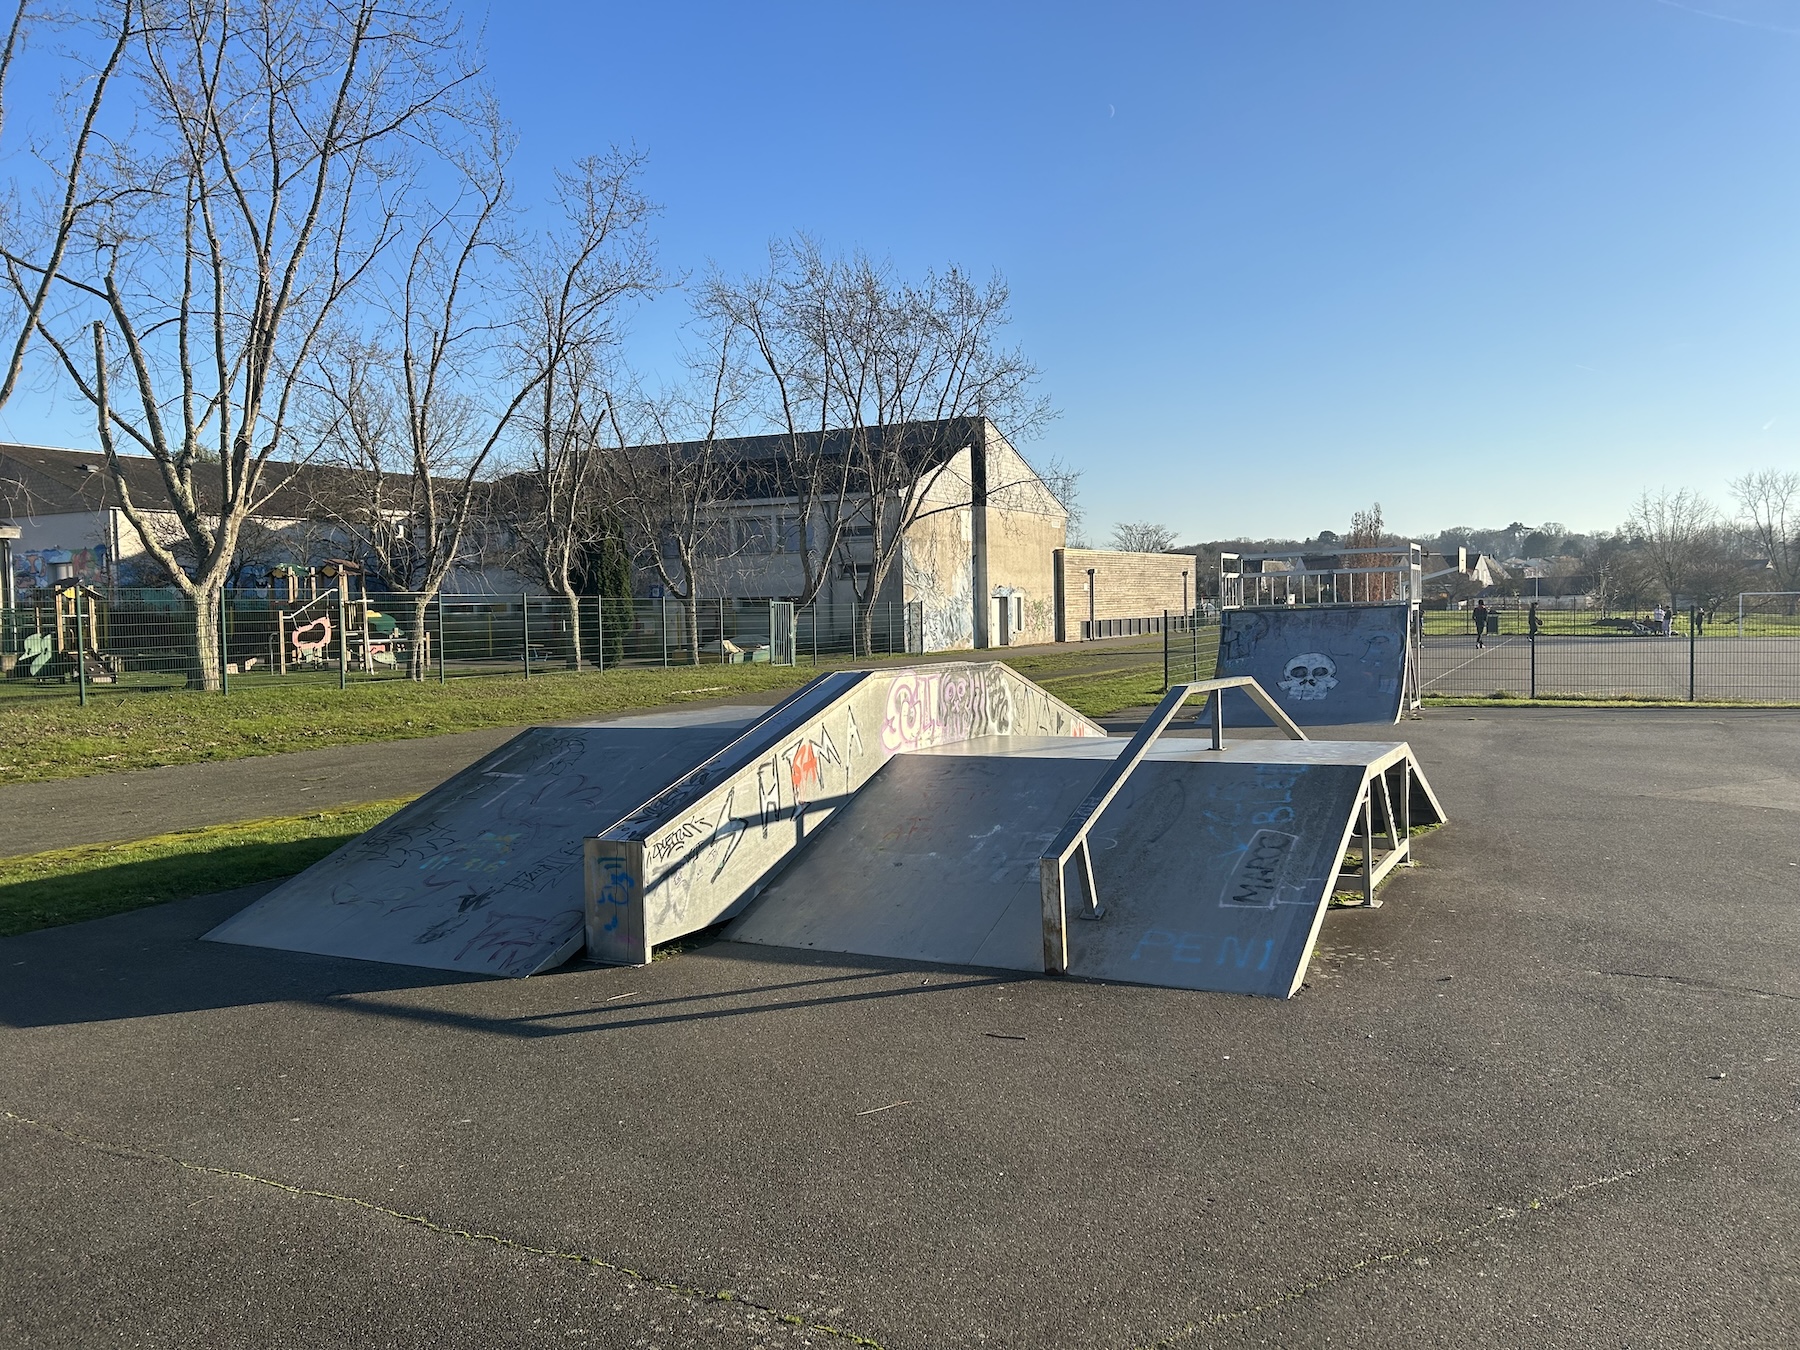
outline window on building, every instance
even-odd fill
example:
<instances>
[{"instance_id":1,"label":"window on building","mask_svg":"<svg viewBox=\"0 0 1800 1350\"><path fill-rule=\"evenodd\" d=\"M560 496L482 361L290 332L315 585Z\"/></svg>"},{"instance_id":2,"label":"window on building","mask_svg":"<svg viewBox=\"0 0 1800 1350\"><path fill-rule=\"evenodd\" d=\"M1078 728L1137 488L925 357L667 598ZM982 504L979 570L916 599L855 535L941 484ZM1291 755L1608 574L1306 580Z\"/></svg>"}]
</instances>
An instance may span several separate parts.
<instances>
[{"instance_id":1,"label":"window on building","mask_svg":"<svg viewBox=\"0 0 1800 1350\"><path fill-rule=\"evenodd\" d=\"M776 548L779 552L797 554L802 551L802 540L800 518L797 514L785 514L777 518Z\"/></svg>"},{"instance_id":2,"label":"window on building","mask_svg":"<svg viewBox=\"0 0 1800 1350\"><path fill-rule=\"evenodd\" d=\"M773 551L770 520L761 516L739 517L737 524L738 551L745 554L763 555Z\"/></svg>"}]
</instances>

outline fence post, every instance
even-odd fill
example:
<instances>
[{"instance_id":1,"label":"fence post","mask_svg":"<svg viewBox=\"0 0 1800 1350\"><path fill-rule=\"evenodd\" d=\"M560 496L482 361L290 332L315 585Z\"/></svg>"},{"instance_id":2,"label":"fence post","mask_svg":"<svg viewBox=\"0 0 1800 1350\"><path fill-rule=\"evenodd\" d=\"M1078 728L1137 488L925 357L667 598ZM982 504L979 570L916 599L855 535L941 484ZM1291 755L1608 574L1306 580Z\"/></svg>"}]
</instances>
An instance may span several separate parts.
<instances>
[{"instance_id":1,"label":"fence post","mask_svg":"<svg viewBox=\"0 0 1800 1350\"><path fill-rule=\"evenodd\" d=\"M443 594L441 589L436 596L437 608L437 660L440 685L447 684L446 655L446 625Z\"/></svg>"},{"instance_id":2,"label":"fence post","mask_svg":"<svg viewBox=\"0 0 1800 1350\"><path fill-rule=\"evenodd\" d=\"M1688 702L1696 702L1696 627L1697 607L1691 607L1689 615L1689 681Z\"/></svg>"},{"instance_id":3,"label":"fence post","mask_svg":"<svg viewBox=\"0 0 1800 1350\"><path fill-rule=\"evenodd\" d=\"M340 691L347 689L348 656L347 651L348 632L347 623L347 588L341 575L338 580L337 596Z\"/></svg>"},{"instance_id":4,"label":"fence post","mask_svg":"<svg viewBox=\"0 0 1800 1350\"><path fill-rule=\"evenodd\" d=\"M80 706L87 706L87 684L85 670L85 653L86 645L82 600L82 586L78 577L74 589L74 601L76 636L76 660L78 675L78 697ZM57 641L61 642L60 619L59 613Z\"/></svg>"},{"instance_id":5,"label":"fence post","mask_svg":"<svg viewBox=\"0 0 1800 1350\"><path fill-rule=\"evenodd\" d=\"M522 635L523 643L522 652L524 676L529 680L530 674L529 631L529 595L522 593Z\"/></svg>"},{"instance_id":6,"label":"fence post","mask_svg":"<svg viewBox=\"0 0 1800 1350\"><path fill-rule=\"evenodd\" d=\"M1163 672L1162 691L1167 692L1170 687L1171 679L1170 660L1169 625L1169 611L1165 608L1163 612L1162 634L1163 638Z\"/></svg>"},{"instance_id":7,"label":"fence post","mask_svg":"<svg viewBox=\"0 0 1800 1350\"><path fill-rule=\"evenodd\" d=\"M668 656L667 605L667 599L664 597L659 600L659 627L661 635L662 655L662 666L666 669L669 663Z\"/></svg>"},{"instance_id":8,"label":"fence post","mask_svg":"<svg viewBox=\"0 0 1800 1350\"><path fill-rule=\"evenodd\" d=\"M595 642L595 670L603 674L605 669L604 658L605 632L604 627L604 597L597 595L595 599L596 603Z\"/></svg>"},{"instance_id":9,"label":"fence post","mask_svg":"<svg viewBox=\"0 0 1800 1350\"><path fill-rule=\"evenodd\" d=\"M1536 632L1528 633L1530 665L1530 698L1534 700L1537 698L1537 677Z\"/></svg>"},{"instance_id":10,"label":"fence post","mask_svg":"<svg viewBox=\"0 0 1800 1350\"><path fill-rule=\"evenodd\" d=\"M221 673L221 695L228 695L229 691L229 654L228 599L227 592L222 589L220 593L220 604L218 621Z\"/></svg>"}]
</instances>

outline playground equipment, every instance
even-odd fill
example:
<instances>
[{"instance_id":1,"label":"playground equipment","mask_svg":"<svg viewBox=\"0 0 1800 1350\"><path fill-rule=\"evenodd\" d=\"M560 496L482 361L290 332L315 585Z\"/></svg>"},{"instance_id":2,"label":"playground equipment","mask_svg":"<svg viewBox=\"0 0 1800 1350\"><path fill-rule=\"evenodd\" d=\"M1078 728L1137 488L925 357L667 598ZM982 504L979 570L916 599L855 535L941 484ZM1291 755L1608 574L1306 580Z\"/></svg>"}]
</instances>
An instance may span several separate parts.
<instances>
[{"instance_id":1,"label":"playground equipment","mask_svg":"<svg viewBox=\"0 0 1800 1350\"><path fill-rule=\"evenodd\" d=\"M1279 701L1285 713L1301 726L1397 721L1404 711L1419 707L1418 644L1423 552L1419 545L1342 549L1327 553L1221 554L1220 570L1221 624L1217 673L1221 676L1250 676ZM1267 724L1267 718L1238 691L1221 691L1229 725Z\"/></svg>"},{"instance_id":2,"label":"playground equipment","mask_svg":"<svg viewBox=\"0 0 1800 1350\"><path fill-rule=\"evenodd\" d=\"M22 637L21 651L12 672L16 677L63 681L84 679L89 684L115 684L123 666L119 658L102 650L100 636L105 630L107 599L102 592L72 577L53 583L50 630L44 632L42 608L34 608L35 631Z\"/></svg>"},{"instance_id":3,"label":"playground equipment","mask_svg":"<svg viewBox=\"0 0 1800 1350\"><path fill-rule=\"evenodd\" d=\"M400 635L398 619L375 608L368 598L363 568L350 560L332 559L305 571L287 564L270 569L271 605L276 617L274 666L278 673L337 664L369 674L401 665L407 654L407 641ZM351 578L357 579L358 596L351 597ZM300 596L303 581L307 595Z\"/></svg>"},{"instance_id":4,"label":"playground equipment","mask_svg":"<svg viewBox=\"0 0 1800 1350\"><path fill-rule=\"evenodd\" d=\"M729 919L735 941L1288 997L1300 985L1327 906L1342 892L1372 908L1378 883L1409 856L1412 827L1445 817L1405 743L1313 743L1248 676L1177 687L1129 744L1104 731L1004 665L952 664L826 673L769 711L722 709L530 731L211 931L208 939L481 973L529 976L581 953L608 963L645 963L655 946ZM1246 694L1295 740L1226 744L1216 703L1209 738L1169 732L1184 703L1222 691Z\"/></svg>"}]
</instances>

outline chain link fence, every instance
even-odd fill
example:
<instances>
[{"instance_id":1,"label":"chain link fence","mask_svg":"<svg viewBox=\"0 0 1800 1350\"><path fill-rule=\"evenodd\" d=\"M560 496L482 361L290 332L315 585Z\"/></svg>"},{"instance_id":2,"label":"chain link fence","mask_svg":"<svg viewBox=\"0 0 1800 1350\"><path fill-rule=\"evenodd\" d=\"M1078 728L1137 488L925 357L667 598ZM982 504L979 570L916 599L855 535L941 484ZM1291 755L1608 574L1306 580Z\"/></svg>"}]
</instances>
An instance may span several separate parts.
<instances>
[{"instance_id":1,"label":"chain link fence","mask_svg":"<svg viewBox=\"0 0 1800 1350\"><path fill-rule=\"evenodd\" d=\"M1662 701L1731 701L1800 705L1800 620L1774 613L1740 625L1736 613L1699 611L1607 615L1585 610L1537 610L1524 603L1486 609L1484 631L1477 633L1474 610L1423 612L1420 680L1425 696L1635 699Z\"/></svg>"},{"instance_id":2,"label":"chain link fence","mask_svg":"<svg viewBox=\"0 0 1800 1350\"><path fill-rule=\"evenodd\" d=\"M809 663L832 657L898 654L921 651L922 614L918 603L816 604L797 611L789 602L702 597L698 600L526 595L423 596L389 592L341 597L334 587L288 601L260 592L227 592L215 635L223 651L225 692L275 683L347 686L372 680L457 678L726 663ZM174 589L118 589L110 594L69 587L28 597L0 615L0 697L81 698L188 686L201 666L193 606Z\"/></svg>"}]
</instances>

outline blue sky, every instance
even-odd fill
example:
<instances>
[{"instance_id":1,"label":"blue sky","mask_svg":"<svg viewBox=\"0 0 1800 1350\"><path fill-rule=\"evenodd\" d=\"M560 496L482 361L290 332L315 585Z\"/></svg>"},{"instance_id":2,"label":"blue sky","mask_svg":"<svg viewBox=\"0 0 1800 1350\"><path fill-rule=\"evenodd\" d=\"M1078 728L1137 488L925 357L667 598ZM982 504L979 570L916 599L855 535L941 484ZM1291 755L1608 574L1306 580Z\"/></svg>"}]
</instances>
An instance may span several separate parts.
<instances>
[{"instance_id":1,"label":"blue sky","mask_svg":"<svg viewBox=\"0 0 1800 1350\"><path fill-rule=\"evenodd\" d=\"M554 163L616 140L647 149L662 258L673 271L754 266L771 236L805 229L833 247L863 247L910 271L951 260L1011 282L1019 340L1062 416L1026 451L1081 466L1092 534L1123 518L1156 518L1187 538L1342 531L1352 510L1378 498L1398 531L1555 519L1586 530L1616 526L1640 488L1693 486L1725 503L1729 478L1750 468L1800 464L1800 0L1357 0L1207 0L1186 4L582 4L518 2L472 12L502 105L518 126L526 185L540 189ZM644 365L666 362L679 333L681 297L665 296L637 317L633 346ZM0 432L87 444L78 417L19 397Z\"/></svg>"}]
</instances>

